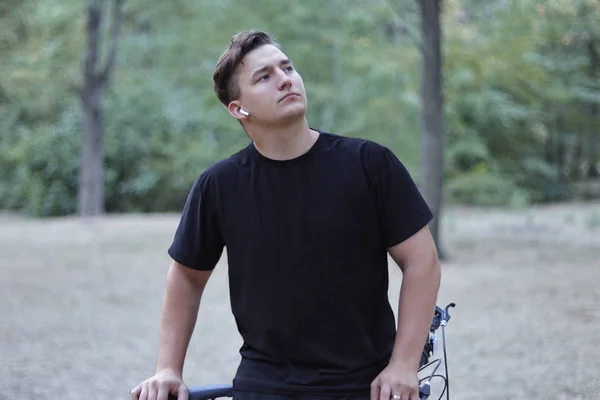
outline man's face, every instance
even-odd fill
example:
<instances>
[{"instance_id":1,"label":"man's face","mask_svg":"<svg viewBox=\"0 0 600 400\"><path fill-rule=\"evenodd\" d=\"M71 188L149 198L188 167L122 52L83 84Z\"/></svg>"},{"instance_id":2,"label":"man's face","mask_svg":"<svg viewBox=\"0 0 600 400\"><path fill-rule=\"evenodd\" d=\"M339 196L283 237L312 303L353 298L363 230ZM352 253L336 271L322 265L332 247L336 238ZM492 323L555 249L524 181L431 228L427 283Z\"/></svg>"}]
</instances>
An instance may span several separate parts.
<instances>
[{"instance_id":1,"label":"man's face","mask_svg":"<svg viewBox=\"0 0 600 400\"><path fill-rule=\"evenodd\" d=\"M237 78L240 92L240 98L232 102L228 108L234 117L244 119L244 116L239 113L239 107L250 113L249 120L261 125L270 126L283 125L299 118L303 118L306 110L306 96L302 78L296 71L291 62L283 52L273 45L264 45L248 53L238 68Z\"/></svg>"}]
</instances>

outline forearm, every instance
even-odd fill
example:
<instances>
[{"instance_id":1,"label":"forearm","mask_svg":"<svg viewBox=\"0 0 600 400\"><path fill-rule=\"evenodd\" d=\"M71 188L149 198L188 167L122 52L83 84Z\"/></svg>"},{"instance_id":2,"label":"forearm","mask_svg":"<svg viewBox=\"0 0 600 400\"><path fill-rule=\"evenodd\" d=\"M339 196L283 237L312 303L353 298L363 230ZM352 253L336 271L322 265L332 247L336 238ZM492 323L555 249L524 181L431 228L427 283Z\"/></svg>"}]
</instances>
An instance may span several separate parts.
<instances>
[{"instance_id":1,"label":"forearm","mask_svg":"<svg viewBox=\"0 0 600 400\"><path fill-rule=\"evenodd\" d=\"M437 260L429 262L427 266L407 266L404 271L399 300L398 311L398 329L392 359L407 362L417 368L434 314L441 277L440 265Z\"/></svg>"},{"instance_id":2,"label":"forearm","mask_svg":"<svg viewBox=\"0 0 600 400\"><path fill-rule=\"evenodd\" d=\"M168 273L166 288L161 317L160 344L157 371L169 369L180 375L182 374L185 356L196 322L201 297L204 288L197 285L189 279L177 267L171 267Z\"/></svg>"}]
</instances>

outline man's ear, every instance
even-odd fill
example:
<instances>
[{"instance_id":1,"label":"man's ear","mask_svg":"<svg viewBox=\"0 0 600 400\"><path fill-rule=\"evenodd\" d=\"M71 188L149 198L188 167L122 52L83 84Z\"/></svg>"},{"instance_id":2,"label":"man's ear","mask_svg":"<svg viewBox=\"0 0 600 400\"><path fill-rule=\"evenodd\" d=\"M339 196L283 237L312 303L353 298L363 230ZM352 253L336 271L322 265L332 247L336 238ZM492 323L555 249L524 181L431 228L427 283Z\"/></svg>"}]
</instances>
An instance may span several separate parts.
<instances>
[{"instance_id":1,"label":"man's ear","mask_svg":"<svg viewBox=\"0 0 600 400\"><path fill-rule=\"evenodd\" d=\"M241 104L238 100L233 101L228 104L227 108L228 112L235 118L239 120L245 120L249 117L248 116L247 110L244 110Z\"/></svg>"}]
</instances>

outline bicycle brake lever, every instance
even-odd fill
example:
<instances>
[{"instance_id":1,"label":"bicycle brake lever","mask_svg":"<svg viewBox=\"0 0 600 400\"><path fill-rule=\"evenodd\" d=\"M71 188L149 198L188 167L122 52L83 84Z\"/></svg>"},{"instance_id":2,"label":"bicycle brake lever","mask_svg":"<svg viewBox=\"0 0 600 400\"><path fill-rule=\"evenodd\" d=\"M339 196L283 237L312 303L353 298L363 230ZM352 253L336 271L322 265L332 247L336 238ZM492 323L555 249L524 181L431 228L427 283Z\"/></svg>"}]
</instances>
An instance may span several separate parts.
<instances>
[{"instance_id":1,"label":"bicycle brake lever","mask_svg":"<svg viewBox=\"0 0 600 400\"><path fill-rule=\"evenodd\" d=\"M448 309L452 307L453 308L455 307L455 303L449 303L445 308L445 309L442 314L442 322L440 322L444 325L449 321L451 317L449 313Z\"/></svg>"},{"instance_id":2,"label":"bicycle brake lever","mask_svg":"<svg viewBox=\"0 0 600 400\"><path fill-rule=\"evenodd\" d=\"M435 332L439 327L442 320L443 320L445 311L444 310L438 306L436 306L436 307L430 328L430 332Z\"/></svg>"}]
</instances>

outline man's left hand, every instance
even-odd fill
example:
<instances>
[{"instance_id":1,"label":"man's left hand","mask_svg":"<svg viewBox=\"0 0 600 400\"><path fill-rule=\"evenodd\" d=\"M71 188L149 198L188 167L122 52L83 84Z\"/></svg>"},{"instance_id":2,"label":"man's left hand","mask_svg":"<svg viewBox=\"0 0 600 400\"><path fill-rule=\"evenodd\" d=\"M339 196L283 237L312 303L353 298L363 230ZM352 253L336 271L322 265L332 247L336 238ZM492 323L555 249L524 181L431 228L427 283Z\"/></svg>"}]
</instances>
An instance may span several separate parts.
<instances>
[{"instance_id":1,"label":"man's left hand","mask_svg":"<svg viewBox=\"0 0 600 400\"><path fill-rule=\"evenodd\" d=\"M383 370L371 384L371 400L419 400L418 378L416 370L405 363L401 361L391 361L387 367Z\"/></svg>"}]
</instances>

